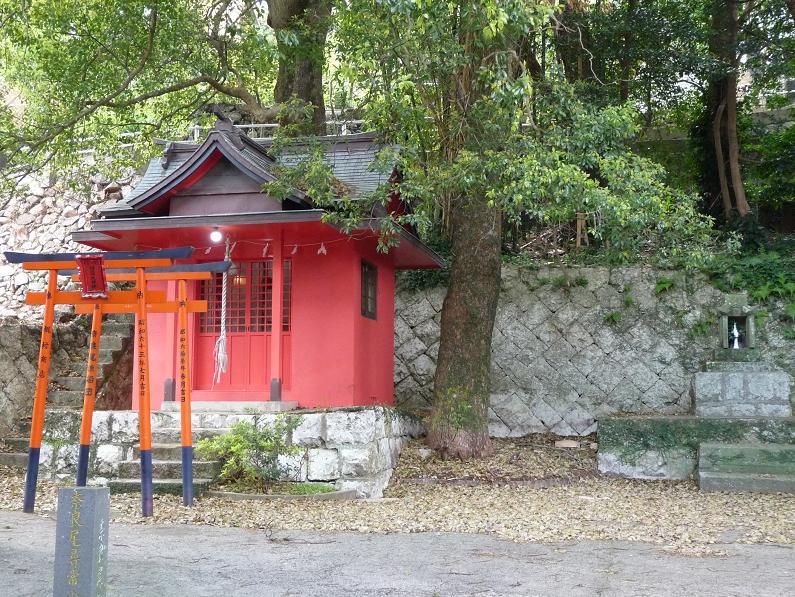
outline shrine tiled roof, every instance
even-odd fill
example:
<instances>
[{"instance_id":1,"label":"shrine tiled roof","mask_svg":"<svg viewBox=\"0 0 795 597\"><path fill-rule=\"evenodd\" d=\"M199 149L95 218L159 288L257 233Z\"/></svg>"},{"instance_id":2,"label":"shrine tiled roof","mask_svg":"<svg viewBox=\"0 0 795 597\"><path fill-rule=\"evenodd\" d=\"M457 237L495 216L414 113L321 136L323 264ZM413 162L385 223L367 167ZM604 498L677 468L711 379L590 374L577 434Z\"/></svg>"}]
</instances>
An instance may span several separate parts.
<instances>
[{"instance_id":1,"label":"shrine tiled roof","mask_svg":"<svg viewBox=\"0 0 795 597\"><path fill-rule=\"evenodd\" d=\"M377 155L383 147L376 142L374 133L364 133L314 138L311 146L306 142L300 140L285 147L274 158L272 154L273 139L251 139L227 122L219 122L202 144L182 142L164 142L163 156L152 159L138 184L117 203L104 209L103 216L108 217L128 216L141 214L140 208L155 200L167 191L169 187L186 180L213 151L219 150L244 173L260 183L278 178L278 165L294 166L306 157L317 142L324 150L324 161L331 166L334 176L342 183L353 198L372 192L389 179L391 172L377 171L374 167ZM296 190L297 200L311 207L311 199Z\"/></svg>"}]
</instances>

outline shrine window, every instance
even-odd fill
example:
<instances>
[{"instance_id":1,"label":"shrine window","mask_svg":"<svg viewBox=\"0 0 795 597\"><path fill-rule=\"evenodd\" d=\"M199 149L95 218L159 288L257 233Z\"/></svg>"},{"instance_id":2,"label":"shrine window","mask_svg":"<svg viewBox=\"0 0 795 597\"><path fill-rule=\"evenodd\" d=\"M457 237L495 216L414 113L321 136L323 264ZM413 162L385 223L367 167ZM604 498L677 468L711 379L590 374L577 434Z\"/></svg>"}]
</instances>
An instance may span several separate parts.
<instances>
[{"instance_id":1,"label":"shrine window","mask_svg":"<svg viewBox=\"0 0 795 597\"><path fill-rule=\"evenodd\" d=\"M361 312L362 316L375 320L377 317L377 287L378 271L376 266L364 260L361 263Z\"/></svg>"}]
</instances>

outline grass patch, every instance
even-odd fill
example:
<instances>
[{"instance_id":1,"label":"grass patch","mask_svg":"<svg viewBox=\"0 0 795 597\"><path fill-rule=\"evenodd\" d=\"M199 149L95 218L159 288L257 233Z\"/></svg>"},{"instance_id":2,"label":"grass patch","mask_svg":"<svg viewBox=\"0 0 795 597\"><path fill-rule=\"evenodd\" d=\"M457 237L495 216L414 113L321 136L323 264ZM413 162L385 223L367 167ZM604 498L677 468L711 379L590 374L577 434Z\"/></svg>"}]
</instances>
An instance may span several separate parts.
<instances>
[{"instance_id":1,"label":"grass patch","mask_svg":"<svg viewBox=\"0 0 795 597\"><path fill-rule=\"evenodd\" d=\"M238 493L276 495L313 495L333 492L336 489L332 486L324 483L298 482L268 482L247 480L241 480L226 482L218 485L218 490Z\"/></svg>"}]
</instances>

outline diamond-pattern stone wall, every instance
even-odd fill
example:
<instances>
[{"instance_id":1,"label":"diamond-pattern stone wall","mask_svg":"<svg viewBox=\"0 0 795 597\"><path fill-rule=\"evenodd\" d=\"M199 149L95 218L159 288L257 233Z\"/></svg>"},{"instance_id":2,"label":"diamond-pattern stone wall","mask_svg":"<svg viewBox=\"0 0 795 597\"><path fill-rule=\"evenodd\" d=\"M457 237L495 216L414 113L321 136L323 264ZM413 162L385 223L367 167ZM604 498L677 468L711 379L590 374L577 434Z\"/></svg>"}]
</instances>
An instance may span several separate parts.
<instances>
[{"instance_id":1,"label":"diamond-pattern stone wall","mask_svg":"<svg viewBox=\"0 0 795 597\"><path fill-rule=\"evenodd\" d=\"M702 277L637 267L544 268L537 270L507 266L503 270L501 293L492 344L492 387L490 430L493 436L516 436L547 431L562 435L586 435L595 431L599 417L620 413L686 414L692 410L691 378L718 345L717 307L724 303L724 294ZM429 407L439 339L439 323L445 288L415 291L400 290L396 299L395 338L395 403L414 408ZM795 342L783 338L774 315L761 326L760 349L768 360L788 370L795 362ZM673 279L673 286L660 292L657 284L662 278Z\"/></svg>"}]
</instances>

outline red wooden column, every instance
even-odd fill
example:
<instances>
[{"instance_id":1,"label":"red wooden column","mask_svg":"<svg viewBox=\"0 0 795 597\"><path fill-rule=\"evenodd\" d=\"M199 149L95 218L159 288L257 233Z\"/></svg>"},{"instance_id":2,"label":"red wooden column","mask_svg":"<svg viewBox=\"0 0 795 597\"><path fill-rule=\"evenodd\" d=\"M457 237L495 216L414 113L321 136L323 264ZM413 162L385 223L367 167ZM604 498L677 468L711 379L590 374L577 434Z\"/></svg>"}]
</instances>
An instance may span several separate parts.
<instances>
[{"instance_id":1,"label":"red wooden column","mask_svg":"<svg viewBox=\"0 0 795 597\"><path fill-rule=\"evenodd\" d=\"M281 401L282 344L282 316L283 294L283 231L279 229L274 238L273 249L271 325L271 356L270 369L271 373L270 394L270 401Z\"/></svg>"}]
</instances>

